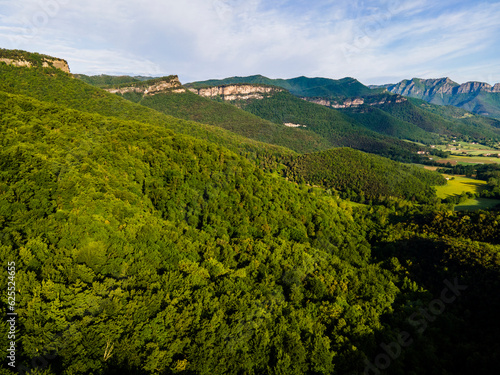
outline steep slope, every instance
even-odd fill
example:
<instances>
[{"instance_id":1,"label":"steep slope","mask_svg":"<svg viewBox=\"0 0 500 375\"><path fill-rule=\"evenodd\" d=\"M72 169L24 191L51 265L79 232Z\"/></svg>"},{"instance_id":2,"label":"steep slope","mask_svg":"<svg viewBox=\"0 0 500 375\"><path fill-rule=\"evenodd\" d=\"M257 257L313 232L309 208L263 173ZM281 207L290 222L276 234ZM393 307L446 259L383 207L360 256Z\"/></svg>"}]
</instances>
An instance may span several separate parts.
<instances>
[{"instance_id":1,"label":"steep slope","mask_svg":"<svg viewBox=\"0 0 500 375\"><path fill-rule=\"evenodd\" d=\"M341 343L327 344L335 337L344 337L343 329L326 332L315 318L295 318L306 313L302 300L316 310L335 295L349 302L342 307L345 318L359 307L373 318L363 335L381 328L380 318L398 292L381 274L366 282L377 284L378 291L353 286L346 292L335 291L333 274L343 277L365 272L368 246L347 207L341 209L333 199L328 204L283 179L270 176L251 163L224 148L183 135L177 135L164 127L69 110L21 96L0 93L1 135L0 166L0 206L2 239L0 257L16 264L16 286L22 291L16 305L18 331L23 333L16 352L18 368L27 372L36 356L46 356L55 346L58 354L50 357L50 373L155 373L184 368L194 372L249 371L263 373L269 365L288 373L298 368L348 366L351 357L361 359L363 354L352 347L370 343L359 335L344 338ZM342 243L319 242L314 230L340 236ZM275 363L285 349L288 355L305 354L291 363ZM313 355L319 345L327 356L320 359ZM6 288L6 268L1 269L1 286ZM292 337L298 347L292 350L288 346ZM308 338L300 338L305 329L310 331ZM0 310L5 315L7 305L2 302ZM7 335L2 324L2 345ZM381 304L379 296L391 297Z\"/></svg>"},{"instance_id":2,"label":"steep slope","mask_svg":"<svg viewBox=\"0 0 500 375\"><path fill-rule=\"evenodd\" d=\"M0 90L11 93L28 95L37 99L63 105L77 110L109 116L127 120L135 120L141 122L163 126L178 132L190 135L200 139L206 139L226 147L251 159L257 159L265 165L275 164L275 160L285 155L292 155L293 151L280 147L255 141L238 135L218 127L175 118L138 104L133 103L118 96L87 84L57 69L17 67L0 62L0 73L2 77L0 81Z\"/></svg>"},{"instance_id":3,"label":"steep slope","mask_svg":"<svg viewBox=\"0 0 500 375\"><path fill-rule=\"evenodd\" d=\"M281 92L261 100L246 101L237 103L242 108L260 117L276 123L286 123L300 125L318 134L336 146L341 147L350 147L367 152L374 153L400 161L410 161L419 159L416 154L421 148L389 136L377 133L364 127L351 118L335 110L302 100L287 92Z\"/></svg>"},{"instance_id":4,"label":"steep slope","mask_svg":"<svg viewBox=\"0 0 500 375\"><path fill-rule=\"evenodd\" d=\"M402 103L381 105L379 108L399 119L405 121L410 122L427 131L439 134L461 138L468 137L478 141L500 140L500 133L499 122L493 119L491 120L486 119L481 116L474 115L468 112L462 112L462 116L455 117L450 115L446 115L446 111L441 107L437 108L433 105L413 100L402 102Z\"/></svg>"},{"instance_id":5,"label":"steep slope","mask_svg":"<svg viewBox=\"0 0 500 375\"><path fill-rule=\"evenodd\" d=\"M448 79L404 81L397 85L371 86L373 90L350 78L346 78L338 81L320 78L312 78L300 77L289 80L275 80L261 76L233 77L221 80L212 80L192 83L185 86L198 88L210 85L221 85L252 83L274 85L284 88L293 94L308 101L328 107L341 110L363 126L379 133L428 144L438 143L439 135L450 136L469 137L479 141L498 138L499 133L494 123L489 123L478 116L469 116L466 122L462 119L444 116L437 111L427 111L427 107L417 106L400 95L420 96L427 100L433 100L439 104L447 104L441 100L456 91L458 96L469 95L474 92L485 97L482 106L488 105L490 109L495 106L495 96L500 89L500 85L494 87L484 84L469 84L461 86ZM476 113L479 107L472 109L472 103L464 103L463 108ZM383 93L386 88L390 91L393 86L395 95L387 92ZM368 106L376 107L385 113L368 108Z\"/></svg>"},{"instance_id":6,"label":"steep slope","mask_svg":"<svg viewBox=\"0 0 500 375\"><path fill-rule=\"evenodd\" d=\"M98 87L105 88L111 86L124 84L135 83L139 82L153 79L153 77L135 76L114 76L102 74L100 75L90 76L82 74L74 74L75 78L77 78L91 85Z\"/></svg>"},{"instance_id":7,"label":"steep slope","mask_svg":"<svg viewBox=\"0 0 500 375\"><path fill-rule=\"evenodd\" d=\"M412 98L408 100L417 106L424 108L428 111L448 120L458 123L462 123L472 127L481 128L480 132L490 132L500 128L500 120L485 116L477 115L474 114L469 111L453 106L447 106L431 104L423 100Z\"/></svg>"},{"instance_id":8,"label":"steep slope","mask_svg":"<svg viewBox=\"0 0 500 375\"><path fill-rule=\"evenodd\" d=\"M66 60L45 55L35 53L31 53L19 50L11 50L0 48L0 62L5 63L9 65L20 67L54 68L58 69L64 72L69 73L69 66Z\"/></svg>"},{"instance_id":9,"label":"steep slope","mask_svg":"<svg viewBox=\"0 0 500 375\"><path fill-rule=\"evenodd\" d=\"M453 214L391 198L385 206L353 207L335 197L264 171L253 162L237 154L250 145L261 151L266 146L218 129L209 137L236 150L171 130L192 128L196 137L212 128L162 115L76 81L52 67L13 69L17 82L10 75L10 70L0 63L7 90L25 91L46 100L0 91L0 257L7 265L0 268L0 289L15 294L15 306L6 298L0 299L0 314L15 311L15 331L6 320L0 326L0 346L10 348L9 335L15 334L15 364L3 363L2 373L40 373L48 375L112 374L333 374L387 373L446 374L494 373L499 367L498 321L500 260L499 214L489 212ZM323 153L322 173L346 159L375 168L382 159L345 149Z\"/></svg>"},{"instance_id":10,"label":"steep slope","mask_svg":"<svg viewBox=\"0 0 500 375\"><path fill-rule=\"evenodd\" d=\"M404 80L396 84L382 86L391 92L407 96L424 100L433 104L442 105L452 105L472 112L477 114L496 118L500 118L500 83L493 86L486 83L480 82L468 82L460 85L448 78L434 79L424 79L414 78L411 80Z\"/></svg>"},{"instance_id":11,"label":"steep slope","mask_svg":"<svg viewBox=\"0 0 500 375\"><path fill-rule=\"evenodd\" d=\"M343 109L341 111L367 128L378 133L384 134L398 138L426 144L432 144L439 143L440 139L439 135L434 132L427 131L417 125L406 120L402 120L379 108L367 105Z\"/></svg>"},{"instance_id":12,"label":"steep slope","mask_svg":"<svg viewBox=\"0 0 500 375\"><path fill-rule=\"evenodd\" d=\"M223 100L234 99L243 100L263 98L278 89L271 87L247 86L229 86L219 90L207 89L211 92L204 92L202 88L195 94L185 89L175 75L137 83L114 86L108 86L105 90L119 95L129 100L158 111L175 117L218 126L240 135L256 140L286 147L298 152L311 152L328 149L333 146L330 142L315 133L301 129L295 129L270 122L244 111L230 104L207 99L203 96L219 97Z\"/></svg>"}]
</instances>

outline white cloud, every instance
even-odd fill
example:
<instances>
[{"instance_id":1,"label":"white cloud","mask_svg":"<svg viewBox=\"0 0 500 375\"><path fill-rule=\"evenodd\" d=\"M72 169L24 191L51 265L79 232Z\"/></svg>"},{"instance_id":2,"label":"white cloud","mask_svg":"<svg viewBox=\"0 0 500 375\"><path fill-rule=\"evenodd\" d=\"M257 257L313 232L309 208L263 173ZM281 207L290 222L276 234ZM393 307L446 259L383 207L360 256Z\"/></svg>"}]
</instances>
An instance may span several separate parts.
<instances>
[{"instance_id":1,"label":"white cloud","mask_svg":"<svg viewBox=\"0 0 500 375\"><path fill-rule=\"evenodd\" d=\"M500 52L490 47L498 45L500 8L498 3L463 3L456 11L452 3L408 0L318 1L313 3L304 1L222 0L150 0L146 2L135 0L88 0L84 2L72 2L68 0L19 0L14 3L1 1L2 8L6 9L0 17L0 43L7 48L17 48L57 55L68 60L73 72L102 73L179 74L184 81L237 75L260 74L285 78L301 75L336 77L353 76L369 83L390 77L406 78L426 72L470 75L477 66L478 76L498 75L500 68L491 62L498 61ZM479 62L469 57L474 53L481 56ZM481 69L492 69L486 74Z\"/></svg>"}]
</instances>

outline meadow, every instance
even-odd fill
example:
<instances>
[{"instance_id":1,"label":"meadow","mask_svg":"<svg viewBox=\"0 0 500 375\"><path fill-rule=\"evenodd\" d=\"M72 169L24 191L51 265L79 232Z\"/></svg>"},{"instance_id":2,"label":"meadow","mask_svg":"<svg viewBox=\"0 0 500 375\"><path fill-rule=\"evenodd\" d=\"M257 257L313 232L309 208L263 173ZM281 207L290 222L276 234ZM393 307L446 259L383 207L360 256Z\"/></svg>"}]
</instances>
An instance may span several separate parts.
<instances>
[{"instance_id":1,"label":"meadow","mask_svg":"<svg viewBox=\"0 0 500 375\"><path fill-rule=\"evenodd\" d=\"M500 163L500 158L495 157L467 156L454 155L450 155L447 159L440 159L436 161L443 164L449 163L453 165L462 164L466 165L469 164L495 164Z\"/></svg>"},{"instance_id":2,"label":"meadow","mask_svg":"<svg viewBox=\"0 0 500 375\"><path fill-rule=\"evenodd\" d=\"M465 192L470 192L476 194L480 193L482 189L486 186L486 181L478 180L470 178L459 176L442 175L449 179L446 185L440 186L436 186L436 189L438 198L444 199L450 196L459 195Z\"/></svg>"},{"instance_id":3,"label":"meadow","mask_svg":"<svg viewBox=\"0 0 500 375\"><path fill-rule=\"evenodd\" d=\"M444 164L448 162L455 165L458 164L483 164L500 163L500 157L496 156L500 154L500 150L489 147L485 145L474 143L461 142L456 144L440 145L436 146L436 148L442 151L448 151L452 153L449 158L439 160L437 161ZM492 155L490 156L481 156L483 155Z\"/></svg>"}]
</instances>

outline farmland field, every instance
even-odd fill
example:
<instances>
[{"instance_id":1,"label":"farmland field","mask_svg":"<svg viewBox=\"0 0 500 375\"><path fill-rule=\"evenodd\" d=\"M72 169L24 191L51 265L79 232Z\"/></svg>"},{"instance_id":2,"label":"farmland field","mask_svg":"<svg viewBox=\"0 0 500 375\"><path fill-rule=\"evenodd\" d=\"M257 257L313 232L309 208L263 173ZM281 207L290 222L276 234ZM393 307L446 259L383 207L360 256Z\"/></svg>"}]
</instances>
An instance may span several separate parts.
<instances>
[{"instance_id":1,"label":"farmland field","mask_svg":"<svg viewBox=\"0 0 500 375\"><path fill-rule=\"evenodd\" d=\"M475 193L475 194L480 192L486 184L486 181L478 180L471 178L464 177L458 176L452 176L444 175L444 177L450 178L454 177L453 181L449 179L447 185L441 186L436 187L437 192L437 196L442 199L446 198L450 196L457 195L467 192Z\"/></svg>"},{"instance_id":2,"label":"farmland field","mask_svg":"<svg viewBox=\"0 0 500 375\"><path fill-rule=\"evenodd\" d=\"M492 154L496 155L500 153L500 150L489 147L488 146L475 143L459 142L461 143L454 143L446 145L439 145L435 148L445 151L449 151L453 154L460 154L465 153L469 155L474 155L474 156L486 154Z\"/></svg>"},{"instance_id":3,"label":"farmland field","mask_svg":"<svg viewBox=\"0 0 500 375\"><path fill-rule=\"evenodd\" d=\"M445 159L440 159L435 161L444 164L449 163L453 165L462 164L493 164L500 163L500 158L494 157L483 157L475 156L477 157L471 156L472 157L466 156L452 155Z\"/></svg>"},{"instance_id":4,"label":"farmland field","mask_svg":"<svg viewBox=\"0 0 500 375\"><path fill-rule=\"evenodd\" d=\"M500 163L500 157L496 156L500 154L500 150L476 143L471 143L461 142L456 144L440 145L436 146L437 149L444 151L448 151L453 154L447 159L436 160L439 162L445 164L449 161L452 165L463 164L485 164ZM489 155L487 156L480 156L482 155Z\"/></svg>"}]
</instances>

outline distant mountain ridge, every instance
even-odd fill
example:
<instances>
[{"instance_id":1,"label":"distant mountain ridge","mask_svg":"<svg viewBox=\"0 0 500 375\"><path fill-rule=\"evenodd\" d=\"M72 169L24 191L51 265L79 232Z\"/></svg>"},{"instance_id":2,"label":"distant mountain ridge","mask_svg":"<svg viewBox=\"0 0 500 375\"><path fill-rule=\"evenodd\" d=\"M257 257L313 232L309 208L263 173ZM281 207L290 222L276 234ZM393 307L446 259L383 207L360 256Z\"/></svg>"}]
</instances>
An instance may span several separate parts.
<instances>
[{"instance_id":1,"label":"distant mountain ridge","mask_svg":"<svg viewBox=\"0 0 500 375\"><path fill-rule=\"evenodd\" d=\"M487 83L475 81L459 84L447 77L436 79L426 79L414 78L410 80L404 80L396 84L390 84L379 86L369 86L375 89L384 88L393 93L420 99L424 100L433 104L444 105L451 105L462 108L477 114L498 118L500 118L500 83L497 83L493 86Z\"/></svg>"},{"instance_id":2,"label":"distant mountain ridge","mask_svg":"<svg viewBox=\"0 0 500 375\"><path fill-rule=\"evenodd\" d=\"M409 98L397 93L393 93L386 88L392 85L378 86L373 89L352 78L338 79L297 77L292 79L270 79L261 75L244 77L232 77L185 84L186 88L198 94L202 92L213 93L205 96L214 98L221 88L233 85L274 85L303 100L339 111L353 119L356 124L381 134L426 144L436 144L438 136L453 137L471 137L478 142L499 141L500 129L500 122L492 116L486 117L472 114L470 109L443 107L443 103L429 104L416 98ZM272 103L277 106L272 112L261 113L262 108L252 108L270 106L272 98L264 98L265 103L247 105L250 103L234 103L242 108L276 123L289 123L307 125L308 118L289 118L293 107L300 106L298 102L289 97L281 96L282 101ZM420 81L413 82L414 91L430 94L435 94L440 89L443 94L461 85L447 78L428 81L427 87ZM231 101L238 98L223 97L219 95L220 99ZM288 110L288 116L283 111L283 106ZM482 93L486 95L498 95L494 93ZM494 110L495 104L488 104ZM462 97L468 96L462 93Z\"/></svg>"},{"instance_id":3,"label":"distant mountain ridge","mask_svg":"<svg viewBox=\"0 0 500 375\"><path fill-rule=\"evenodd\" d=\"M271 79L261 75L255 75L246 77L233 77L217 80L210 80L184 84L188 88L201 88L234 84L262 84L280 87L299 97L318 97L327 98L350 97L370 95L374 95L374 91L364 85L354 78L348 77L337 80L325 78L310 78L303 76L290 79Z\"/></svg>"}]
</instances>

